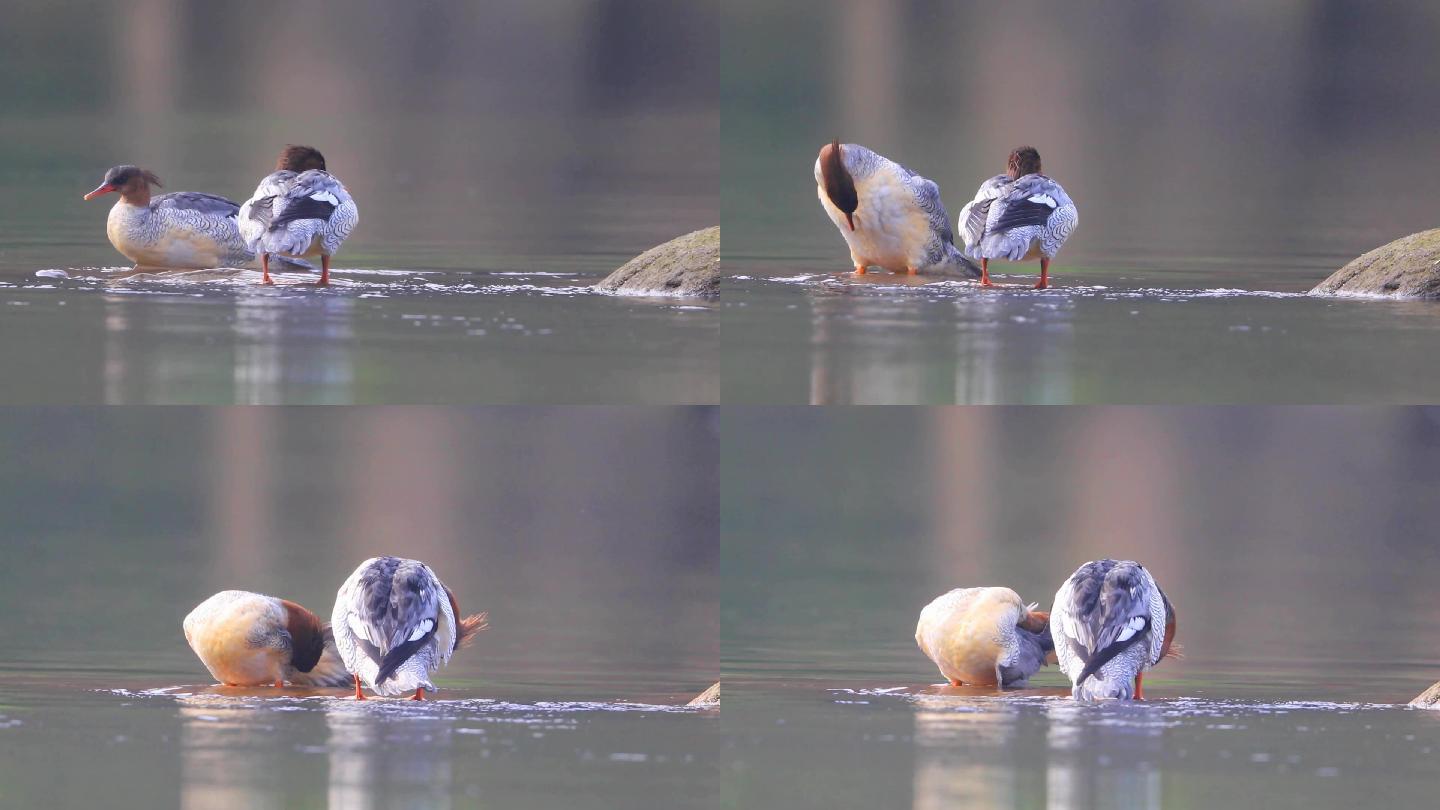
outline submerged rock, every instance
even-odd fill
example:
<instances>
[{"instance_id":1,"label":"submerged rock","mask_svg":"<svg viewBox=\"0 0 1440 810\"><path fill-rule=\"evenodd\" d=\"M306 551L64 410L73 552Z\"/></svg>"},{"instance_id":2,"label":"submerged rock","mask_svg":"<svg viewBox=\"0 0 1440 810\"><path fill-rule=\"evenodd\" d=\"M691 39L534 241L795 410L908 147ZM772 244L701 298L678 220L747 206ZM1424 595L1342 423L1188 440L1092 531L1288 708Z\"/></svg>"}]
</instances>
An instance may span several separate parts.
<instances>
[{"instance_id":1,"label":"submerged rock","mask_svg":"<svg viewBox=\"0 0 1440 810\"><path fill-rule=\"evenodd\" d=\"M598 291L623 294L707 297L718 295L720 280L720 228L716 226L689 233L646 251L628 262L593 287Z\"/></svg>"},{"instance_id":2,"label":"submerged rock","mask_svg":"<svg viewBox=\"0 0 1440 810\"><path fill-rule=\"evenodd\" d=\"M1310 294L1349 294L1382 296L1400 298L1440 298L1440 228L1409 235L1370 251L1347 264L1313 289Z\"/></svg>"},{"instance_id":3,"label":"submerged rock","mask_svg":"<svg viewBox=\"0 0 1440 810\"><path fill-rule=\"evenodd\" d=\"M1409 705L1415 707L1431 709L1440 709L1440 682L1438 682L1411 701Z\"/></svg>"},{"instance_id":4,"label":"submerged rock","mask_svg":"<svg viewBox=\"0 0 1440 810\"><path fill-rule=\"evenodd\" d=\"M686 704L688 706L716 706L720 705L720 696L721 684L717 682L700 694Z\"/></svg>"}]
</instances>

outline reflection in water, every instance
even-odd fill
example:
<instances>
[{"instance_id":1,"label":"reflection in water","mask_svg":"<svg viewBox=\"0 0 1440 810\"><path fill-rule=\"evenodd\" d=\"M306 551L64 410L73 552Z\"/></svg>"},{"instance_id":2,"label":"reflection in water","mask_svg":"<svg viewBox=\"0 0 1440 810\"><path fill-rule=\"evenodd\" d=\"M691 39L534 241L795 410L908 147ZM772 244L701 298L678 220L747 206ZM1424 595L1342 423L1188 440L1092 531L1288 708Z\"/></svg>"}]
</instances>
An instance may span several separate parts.
<instances>
[{"instance_id":1,"label":"reflection in water","mask_svg":"<svg viewBox=\"0 0 1440 810\"><path fill-rule=\"evenodd\" d=\"M253 707L230 698L208 695L180 696L182 776L180 806L185 810L202 810L284 806L287 798L283 780L277 778L291 752L289 746L276 745L268 737L269 728L259 719L263 716Z\"/></svg>"},{"instance_id":2,"label":"reflection in water","mask_svg":"<svg viewBox=\"0 0 1440 810\"><path fill-rule=\"evenodd\" d=\"M1159 808L1161 804L1161 778L1159 763L1162 740L1162 727L1150 707L1142 705L1091 707L1062 701L1048 710L1047 807L1056 810L1076 810L1082 808ZM1121 711L1127 716L1122 719L1107 716ZM1096 711L1105 711L1107 718L1094 717Z\"/></svg>"},{"instance_id":3,"label":"reflection in water","mask_svg":"<svg viewBox=\"0 0 1440 810\"><path fill-rule=\"evenodd\" d=\"M915 730L916 756L913 807L917 810L938 810L959 805L999 808L1046 807L1052 810L1083 810L1089 808L1160 808L1161 795L1161 760L1163 723L1160 708L1143 705L1093 707L1062 700L1010 705L1002 708L971 706L954 698L927 696L916 700Z\"/></svg>"},{"instance_id":4,"label":"reflection in water","mask_svg":"<svg viewBox=\"0 0 1440 810\"><path fill-rule=\"evenodd\" d=\"M242 404L271 404L314 401L315 392L326 402L350 402L354 396L353 325L354 299L345 296L317 294L313 300L296 300L264 295L213 295L205 302L157 303L135 294L108 294L104 296L104 397L107 404L159 401L190 401L201 397L200 391L211 385L230 391L234 402ZM229 323L228 333L211 334L208 325L220 320ZM187 304L206 308L204 313L188 313L182 308ZM215 306L232 310L229 315L218 315Z\"/></svg>"},{"instance_id":5,"label":"reflection in water","mask_svg":"<svg viewBox=\"0 0 1440 810\"><path fill-rule=\"evenodd\" d=\"M440 810L451 807L452 764L450 752L454 720L425 711L413 716L389 706L336 700L326 702L326 722L329 729L329 777L328 798L330 807L363 810L376 807L403 806L420 810Z\"/></svg>"},{"instance_id":6,"label":"reflection in water","mask_svg":"<svg viewBox=\"0 0 1440 810\"><path fill-rule=\"evenodd\" d=\"M810 311L810 404L891 404L953 402L981 404L1020 401L1036 403L1067 403L1075 400L1075 366L1074 301L1065 296L1046 296L1046 300L1028 300L1023 312L999 293L962 294L949 287L944 293L910 289L907 283L866 282L830 283L804 300ZM937 352L937 345L955 347Z\"/></svg>"}]
</instances>

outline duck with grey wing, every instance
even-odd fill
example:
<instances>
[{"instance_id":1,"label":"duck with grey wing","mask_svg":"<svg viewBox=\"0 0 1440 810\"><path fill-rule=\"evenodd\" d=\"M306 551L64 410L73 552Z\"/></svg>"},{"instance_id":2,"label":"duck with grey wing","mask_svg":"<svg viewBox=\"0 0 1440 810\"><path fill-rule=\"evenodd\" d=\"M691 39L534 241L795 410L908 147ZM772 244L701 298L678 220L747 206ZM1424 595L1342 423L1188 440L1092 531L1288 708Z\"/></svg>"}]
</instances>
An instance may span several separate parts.
<instances>
[{"instance_id":1,"label":"duck with grey wing","mask_svg":"<svg viewBox=\"0 0 1440 810\"><path fill-rule=\"evenodd\" d=\"M336 644L344 663L354 675L354 697L363 700L362 684L382 696L412 695L412 700L423 700L423 692L436 690L429 676L487 626L484 612L461 619L456 597L426 564L416 560L387 556L368 559L354 571L338 591L332 619Z\"/></svg>"},{"instance_id":2,"label":"duck with grey wing","mask_svg":"<svg viewBox=\"0 0 1440 810\"><path fill-rule=\"evenodd\" d=\"M958 225L967 255L981 261L981 285L991 286L988 271L990 259L1005 259L1016 262L1040 258L1041 277L1034 289L1047 289L1050 263L1079 222L1076 207L1059 183L1042 173L1042 162L1035 147L1026 146L1015 149L1009 156L1006 173L992 178L981 185L975 198L961 210Z\"/></svg>"},{"instance_id":3,"label":"duck with grey wing","mask_svg":"<svg viewBox=\"0 0 1440 810\"><path fill-rule=\"evenodd\" d=\"M152 196L152 187L162 187L160 180L153 172L131 165L119 165L108 170L99 186L84 196L87 201L108 193L118 193L119 199L110 211L107 222L107 235L116 249L139 267L189 269L248 266L256 258L240 236L237 225L238 204L224 197L198 192L175 192Z\"/></svg>"},{"instance_id":4,"label":"duck with grey wing","mask_svg":"<svg viewBox=\"0 0 1440 810\"><path fill-rule=\"evenodd\" d=\"M194 608L183 621L184 636L205 667L221 683L230 686L283 686L285 682L302 686L344 687L351 683L351 678L340 658L328 625L324 625L314 613L292 601L246 591L228 590L213 595Z\"/></svg>"},{"instance_id":5,"label":"duck with grey wing","mask_svg":"<svg viewBox=\"0 0 1440 810\"><path fill-rule=\"evenodd\" d=\"M328 285L331 259L358 222L358 208L343 184L327 171L324 157L317 149L308 146L286 145L277 162L277 170L264 178L239 213L240 229L247 247L259 255L265 284L274 283L268 274L271 257L295 260L318 255L323 265L318 285Z\"/></svg>"},{"instance_id":6,"label":"duck with grey wing","mask_svg":"<svg viewBox=\"0 0 1440 810\"><path fill-rule=\"evenodd\" d=\"M955 247L952 229L935 183L858 144L841 144L837 140L822 147L813 168L820 202L850 248L852 263L857 274L863 274L872 266L898 273L979 276L981 271Z\"/></svg>"},{"instance_id":7,"label":"duck with grey wing","mask_svg":"<svg viewBox=\"0 0 1440 810\"><path fill-rule=\"evenodd\" d=\"M1136 562L1104 559L1083 564L1057 591L1051 613L1051 629L1059 665L1072 682L1072 697L1084 700L1121 699L1143 699L1143 674L1166 657L1179 657L1178 646L1174 644L1176 625L1175 610L1148 570Z\"/></svg>"},{"instance_id":8,"label":"duck with grey wing","mask_svg":"<svg viewBox=\"0 0 1440 810\"><path fill-rule=\"evenodd\" d=\"M1030 677L1054 657L1048 615L1035 609L1038 605L1025 603L1014 590L1003 587L977 587L952 590L936 598L922 610L916 629L916 641L921 650L937 665L942 675L953 685L1025 687Z\"/></svg>"}]
</instances>

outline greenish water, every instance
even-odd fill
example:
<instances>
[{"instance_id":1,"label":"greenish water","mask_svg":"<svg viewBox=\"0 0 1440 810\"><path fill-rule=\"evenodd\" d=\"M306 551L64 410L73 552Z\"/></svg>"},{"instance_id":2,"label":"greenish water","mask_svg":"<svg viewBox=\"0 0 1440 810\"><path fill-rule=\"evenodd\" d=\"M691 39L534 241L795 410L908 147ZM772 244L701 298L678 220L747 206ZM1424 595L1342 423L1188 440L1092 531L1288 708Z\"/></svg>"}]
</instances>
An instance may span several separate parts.
<instances>
[{"instance_id":1,"label":"greenish water","mask_svg":"<svg viewBox=\"0 0 1440 810\"><path fill-rule=\"evenodd\" d=\"M712 10L703 4L620 0L403 8L381 4L256 2L244 8L149 0L123 5L81 0L58 4L0 3L17 23L0 29L0 131L0 378L0 404L643 404L718 402L718 319L710 305L587 294L586 287L654 244L718 223L719 134ZM324 292L302 286L260 290L254 274L118 281L114 277L127 262L108 244L104 221L114 197L82 202L109 166L132 162L158 174L166 191L205 191L244 201L287 143L314 144L357 201L361 220L334 260L340 282Z\"/></svg>"},{"instance_id":2,"label":"greenish water","mask_svg":"<svg viewBox=\"0 0 1440 810\"><path fill-rule=\"evenodd\" d=\"M1440 756L1440 714L1401 707L1440 676L1440 636L1432 620L1440 557L1427 503L1439 480L1440 418L1430 409L1090 408L974 408L897 412L886 408L727 409L722 418L722 664L729 800L741 807L1180 807L1251 806L1342 808L1375 801L1401 806L1428 805ZM952 587L1005 584L1047 610L1060 583L1082 562L1104 556L1140 559L1175 603L1184 658L1165 661L1147 675L1145 704L1081 706L1068 699L1068 682L1054 666L1042 670L1026 691L949 688L912 640L916 618L927 601Z\"/></svg>"},{"instance_id":3,"label":"greenish water","mask_svg":"<svg viewBox=\"0 0 1440 810\"><path fill-rule=\"evenodd\" d=\"M188 409L113 409L10 409L0 414L0 506L9 517L0 535L9 562L0 575L0 611L13 617L0 636L0 805L183 807L556 805L627 808L644 799L679 807L706 807L717 792L719 729L716 712L682 706L718 678L714 416L697 409ZM434 702L351 701L340 691L217 689L181 635L180 621L194 605L221 588L242 588L291 598L328 617L337 587L362 559L382 552L424 559L454 591L463 612L489 611L491 627L436 674Z\"/></svg>"},{"instance_id":4,"label":"greenish water","mask_svg":"<svg viewBox=\"0 0 1440 810\"><path fill-rule=\"evenodd\" d=\"M726 5L727 45L722 62L724 262L728 276L722 308L722 390L726 404L1419 404L1440 402L1439 303L1298 298L1348 261L1382 244L1438 224L1424 190L1440 181L1440 165L1407 157L1425 151L1419 136L1440 124L1431 81L1440 73L1426 43L1440 35L1440 16L1434 8L1405 3L1364 14L1343 5L1266 8L1246 3L1173 4L1139 13L1125 2L1059 7L1044 3L952 4L942 9L885 0L799 0L781 5L739 0ZM1053 291L983 290L969 284L908 285L883 273L853 281L847 247L819 204L812 172L818 149L833 138L865 145L936 182L952 223L982 181L1002 171L1010 149L1031 143L1078 206L1079 225L1055 261ZM1005 282L1030 287L1039 274L1036 262L996 265Z\"/></svg>"}]
</instances>

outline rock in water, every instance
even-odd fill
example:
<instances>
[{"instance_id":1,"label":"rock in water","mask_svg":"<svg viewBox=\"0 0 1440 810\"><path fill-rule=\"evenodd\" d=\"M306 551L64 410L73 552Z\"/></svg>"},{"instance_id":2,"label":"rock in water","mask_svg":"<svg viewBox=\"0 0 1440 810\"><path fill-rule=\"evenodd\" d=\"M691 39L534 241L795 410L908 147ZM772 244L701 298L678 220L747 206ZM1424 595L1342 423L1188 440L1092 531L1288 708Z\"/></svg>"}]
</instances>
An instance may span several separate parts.
<instances>
[{"instance_id":1,"label":"rock in water","mask_svg":"<svg viewBox=\"0 0 1440 810\"><path fill-rule=\"evenodd\" d=\"M720 703L720 698L721 684L717 682L706 690L687 703L686 706L718 706Z\"/></svg>"},{"instance_id":2,"label":"rock in water","mask_svg":"<svg viewBox=\"0 0 1440 810\"><path fill-rule=\"evenodd\" d=\"M1440 682L1438 682L1411 701L1409 705L1420 708L1435 709L1440 709Z\"/></svg>"},{"instance_id":3,"label":"rock in water","mask_svg":"<svg viewBox=\"0 0 1440 810\"><path fill-rule=\"evenodd\" d=\"M1342 294L1369 295L1399 298L1440 298L1440 228L1410 235L1370 251L1347 264L1313 289L1310 294Z\"/></svg>"},{"instance_id":4,"label":"rock in water","mask_svg":"<svg viewBox=\"0 0 1440 810\"><path fill-rule=\"evenodd\" d=\"M648 250L628 262L593 287L599 291L619 294L709 297L718 295L720 280L720 228L716 226L690 233Z\"/></svg>"}]
</instances>

